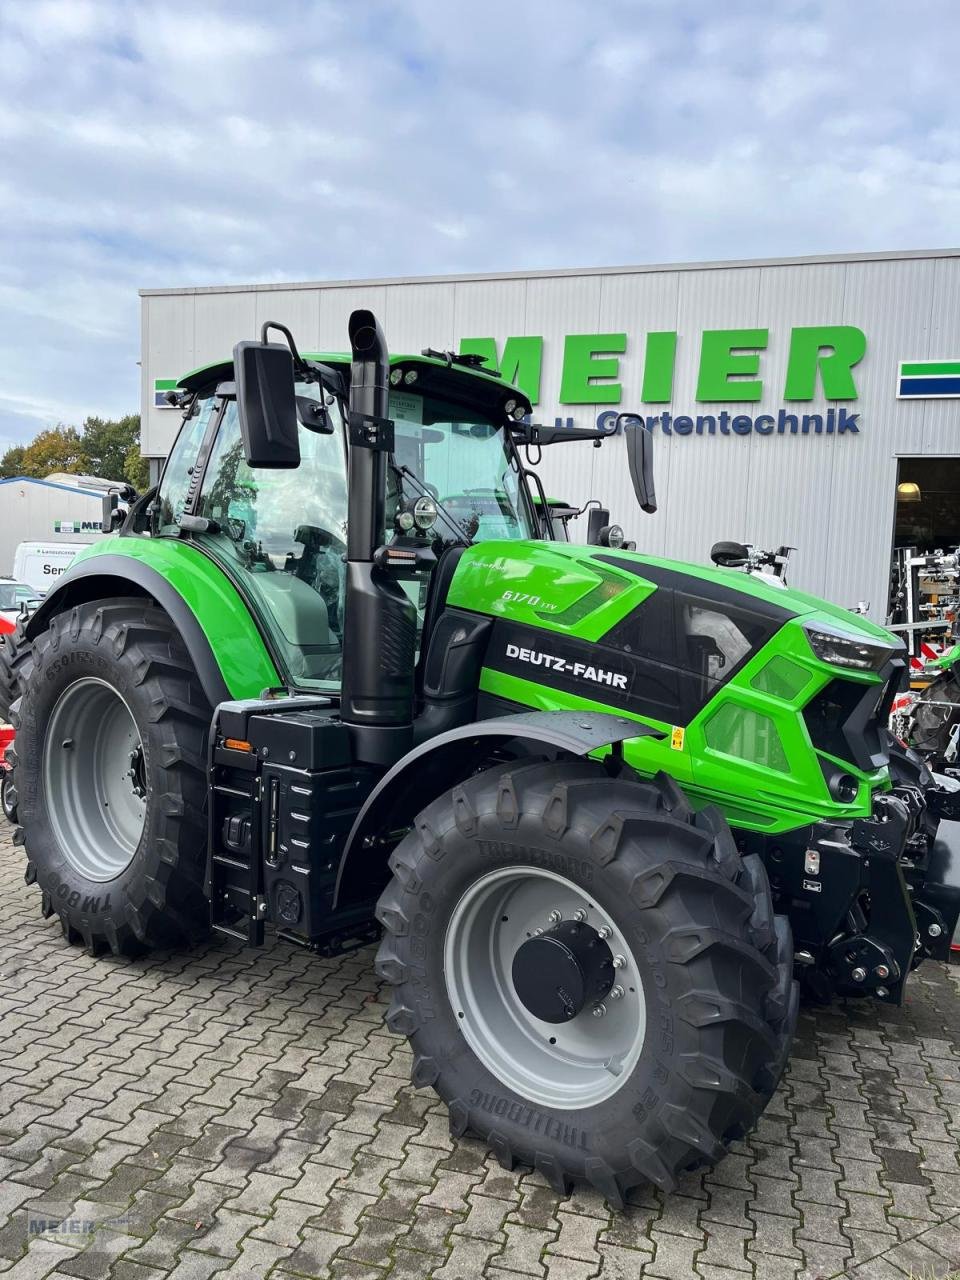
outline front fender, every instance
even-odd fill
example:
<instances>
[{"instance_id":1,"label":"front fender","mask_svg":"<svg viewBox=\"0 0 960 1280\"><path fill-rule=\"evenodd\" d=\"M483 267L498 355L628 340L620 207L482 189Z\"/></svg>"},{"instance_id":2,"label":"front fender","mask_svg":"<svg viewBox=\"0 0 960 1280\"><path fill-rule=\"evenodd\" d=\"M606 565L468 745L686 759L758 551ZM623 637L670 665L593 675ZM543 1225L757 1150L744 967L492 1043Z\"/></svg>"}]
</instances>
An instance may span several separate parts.
<instances>
[{"instance_id":1,"label":"front fender","mask_svg":"<svg viewBox=\"0 0 960 1280\"><path fill-rule=\"evenodd\" d=\"M334 910L369 900L379 892L388 878L385 851L390 833L410 826L416 815L441 794L463 781L493 755L504 752L517 756L583 757L606 746L618 750L624 741L643 736L665 737L660 731L630 719L606 713L554 711L530 711L476 722L442 733L411 750L390 769L371 792L354 823L341 856L334 899Z\"/></svg>"},{"instance_id":2,"label":"front fender","mask_svg":"<svg viewBox=\"0 0 960 1280\"><path fill-rule=\"evenodd\" d=\"M283 683L244 601L220 569L199 550L182 541L118 535L104 540L80 553L28 621L25 632L30 639L43 630L51 617L82 602L114 599L133 594L152 597L170 617L180 633L211 706L229 699L257 698L264 689Z\"/></svg>"}]
</instances>

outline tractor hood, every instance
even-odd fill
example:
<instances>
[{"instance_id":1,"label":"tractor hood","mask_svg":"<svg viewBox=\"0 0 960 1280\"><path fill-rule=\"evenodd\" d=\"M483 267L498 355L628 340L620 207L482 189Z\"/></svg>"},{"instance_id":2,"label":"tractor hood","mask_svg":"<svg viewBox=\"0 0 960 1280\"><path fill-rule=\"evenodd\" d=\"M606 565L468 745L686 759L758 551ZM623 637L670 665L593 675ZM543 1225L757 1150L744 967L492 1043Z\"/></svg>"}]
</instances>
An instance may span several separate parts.
<instances>
[{"instance_id":1,"label":"tractor hood","mask_svg":"<svg viewBox=\"0 0 960 1280\"><path fill-rule=\"evenodd\" d=\"M544 542L490 541L471 546L462 555L447 599L450 605L598 642L655 591L665 587L703 602L723 601L781 625L793 618L802 618L840 631L866 643L888 647L892 658L904 648L895 636L865 618L803 592L774 586L740 571L681 562L600 547Z\"/></svg>"}]
</instances>

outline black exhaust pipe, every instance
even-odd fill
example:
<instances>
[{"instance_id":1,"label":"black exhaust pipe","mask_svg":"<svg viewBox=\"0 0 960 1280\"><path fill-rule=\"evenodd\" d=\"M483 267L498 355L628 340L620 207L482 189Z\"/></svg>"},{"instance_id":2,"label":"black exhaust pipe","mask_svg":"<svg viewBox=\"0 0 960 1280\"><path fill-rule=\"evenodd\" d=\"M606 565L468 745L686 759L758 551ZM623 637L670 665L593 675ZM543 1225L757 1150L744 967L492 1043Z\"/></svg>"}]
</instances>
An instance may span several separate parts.
<instances>
[{"instance_id":1,"label":"black exhaust pipe","mask_svg":"<svg viewBox=\"0 0 960 1280\"><path fill-rule=\"evenodd\" d=\"M350 449L348 465L348 519L347 544L349 561L369 561L384 535L385 491L387 459L385 452L362 447ZM349 402L350 412L386 419L389 405L389 357L386 341L377 321L370 311L358 310L351 313L348 326L352 357Z\"/></svg>"},{"instance_id":2,"label":"black exhaust pipe","mask_svg":"<svg viewBox=\"0 0 960 1280\"><path fill-rule=\"evenodd\" d=\"M374 552L386 538L386 495L387 453L359 442L360 435L352 430L348 462L347 570L343 643L341 719L352 728L356 759L388 766L412 745L416 640L416 608L388 573L373 563ZM351 313L348 329L352 354L349 414L378 419L389 417L389 358L385 338L372 312L360 310Z\"/></svg>"}]
</instances>

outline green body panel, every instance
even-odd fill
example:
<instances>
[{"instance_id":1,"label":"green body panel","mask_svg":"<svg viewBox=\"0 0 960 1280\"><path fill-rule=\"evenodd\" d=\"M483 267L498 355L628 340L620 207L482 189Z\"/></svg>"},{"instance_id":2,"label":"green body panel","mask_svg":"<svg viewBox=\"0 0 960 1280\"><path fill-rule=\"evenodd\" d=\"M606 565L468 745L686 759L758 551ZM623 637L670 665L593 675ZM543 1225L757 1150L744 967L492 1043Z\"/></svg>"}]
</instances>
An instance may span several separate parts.
<instances>
[{"instance_id":1,"label":"green body panel","mask_svg":"<svg viewBox=\"0 0 960 1280\"><path fill-rule=\"evenodd\" d=\"M846 761L833 761L860 783L855 801L845 805L832 798L819 763L820 757L812 744L800 709L836 676L881 688L881 678L873 672L841 671L814 656L800 622L840 623L852 634L891 642L889 633L860 617L804 594L771 586L744 573L662 560L631 553L562 544L491 542L469 548L462 556L448 595L449 605L596 643L658 588L626 567L649 565L690 575L692 591L698 580L719 583L728 591L767 601L795 615L725 683L687 725L674 725L632 713L618 704L616 690L597 690L597 698L579 696L485 667L481 679L482 692L541 710L574 709L623 713L663 731L664 739L639 738L625 745L628 762L646 775L664 769L682 783L696 804L718 803L734 826L772 833L784 832L817 820L869 815L873 792L890 786L886 768L867 774ZM788 683L775 677L780 670L791 672ZM613 560L625 562L620 571Z\"/></svg>"},{"instance_id":2,"label":"green body panel","mask_svg":"<svg viewBox=\"0 0 960 1280\"><path fill-rule=\"evenodd\" d=\"M176 539L115 535L103 539L79 552L72 563L86 562L104 555L121 555L140 561L156 571L174 588L194 615L206 636L231 696L236 699L258 697L264 688L279 686L282 682L244 601L220 569L208 558L188 543Z\"/></svg>"}]
</instances>

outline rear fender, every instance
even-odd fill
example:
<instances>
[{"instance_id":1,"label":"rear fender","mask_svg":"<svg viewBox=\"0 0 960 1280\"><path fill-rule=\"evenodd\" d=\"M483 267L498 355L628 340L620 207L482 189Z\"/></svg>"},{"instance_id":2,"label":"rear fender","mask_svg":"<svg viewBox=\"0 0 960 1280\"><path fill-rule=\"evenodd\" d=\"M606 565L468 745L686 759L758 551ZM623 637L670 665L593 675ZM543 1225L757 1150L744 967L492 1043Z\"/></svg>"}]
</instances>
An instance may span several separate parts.
<instances>
[{"instance_id":1,"label":"rear fender","mask_svg":"<svg viewBox=\"0 0 960 1280\"><path fill-rule=\"evenodd\" d=\"M389 879L387 859L394 842L390 834L409 827L418 813L442 793L464 780L492 758L581 758L605 747L612 747L615 755L622 758L623 741L644 736L664 737L661 732L631 719L606 713L553 711L521 713L480 721L442 733L410 751L386 773L371 793L353 825L340 860L333 909L344 909L376 897Z\"/></svg>"},{"instance_id":2,"label":"rear fender","mask_svg":"<svg viewBox=\"0 0 960 1280\"><path fill-rule=\"evenodd\" d=\"M74 562L26 623L26 636L31 639L44 630L53 617L81 603L140 595L154 600L167 613L179 631L210 705L230 699L257 697L263 689L283 683L243 599L221 571L197 550L172 541L169 546L146 539L130 539L131 549L123 545L128 539L112 539L115 550L86 555Z\"/></svg>"}]
</instances>

